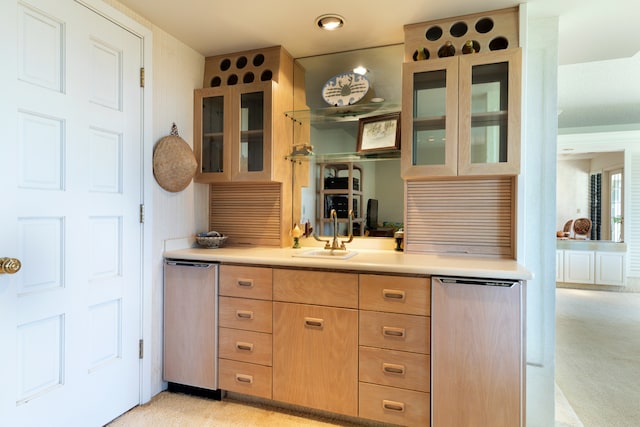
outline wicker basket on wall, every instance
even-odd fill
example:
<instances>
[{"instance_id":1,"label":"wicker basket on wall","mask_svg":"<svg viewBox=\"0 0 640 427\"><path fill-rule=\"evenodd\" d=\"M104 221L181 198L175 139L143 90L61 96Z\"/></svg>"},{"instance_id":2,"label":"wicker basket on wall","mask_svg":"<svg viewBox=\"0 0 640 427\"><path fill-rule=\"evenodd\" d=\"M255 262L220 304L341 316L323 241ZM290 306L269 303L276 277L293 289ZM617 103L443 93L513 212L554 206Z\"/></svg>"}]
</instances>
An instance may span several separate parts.
<instances>
[{"instance_id":1,"label":"wicker basket on wall","mask_svg":"<svg viewBox=\"0 0 640 427\"><path fill-rule=\"evenodd\" d=\"M159 185L164 189L171 192L178 192L184 190L190 183L194 176L197 169L197 163L193 152L189 144L179 136L175 123L173 123L170 135L162 138L156 145L154 149L153 160L153 170L154 176Z\"/></svg>"}]
</instances>

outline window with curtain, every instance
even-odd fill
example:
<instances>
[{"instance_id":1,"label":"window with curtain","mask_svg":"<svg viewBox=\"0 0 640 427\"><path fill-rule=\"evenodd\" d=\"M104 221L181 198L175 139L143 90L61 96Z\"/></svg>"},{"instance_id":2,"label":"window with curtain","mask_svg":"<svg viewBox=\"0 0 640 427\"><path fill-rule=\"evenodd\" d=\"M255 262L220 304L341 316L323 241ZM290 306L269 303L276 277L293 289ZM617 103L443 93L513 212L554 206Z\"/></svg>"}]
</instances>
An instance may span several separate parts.
<instances>
[{"instance_id":1,"label":"window with curtain","mask_svg":"<svg viewBox=\"0 0 640 427\"><path fill-rule=\"evenodd\" d=\"M590 238L592 240L600 240L601 226L601 214L602 192L602 173L597 173L590 176L590 218L592 222L592 226Z\"/></svg>"}]
</instances>

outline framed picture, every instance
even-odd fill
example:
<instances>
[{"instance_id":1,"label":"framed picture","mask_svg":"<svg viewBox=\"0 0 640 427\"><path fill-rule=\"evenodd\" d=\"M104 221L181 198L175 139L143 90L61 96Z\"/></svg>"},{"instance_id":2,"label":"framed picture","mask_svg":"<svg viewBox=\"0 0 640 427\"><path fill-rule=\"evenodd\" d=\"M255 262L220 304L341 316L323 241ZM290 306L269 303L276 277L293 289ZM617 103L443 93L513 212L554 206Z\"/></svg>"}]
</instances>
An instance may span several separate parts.
<instances>
[{"instance_id":1,"label":"framed picture","mask_svg":"<svg viewBox=\"0 0 640 427\"><path fill-rule=\"evenodd\" d=\"M357 153L363 153L396 150L400 148L400 113L392 113L378 116L362 118L359 121L359 127L357 145Z\"/></svg>"}]
</instances>

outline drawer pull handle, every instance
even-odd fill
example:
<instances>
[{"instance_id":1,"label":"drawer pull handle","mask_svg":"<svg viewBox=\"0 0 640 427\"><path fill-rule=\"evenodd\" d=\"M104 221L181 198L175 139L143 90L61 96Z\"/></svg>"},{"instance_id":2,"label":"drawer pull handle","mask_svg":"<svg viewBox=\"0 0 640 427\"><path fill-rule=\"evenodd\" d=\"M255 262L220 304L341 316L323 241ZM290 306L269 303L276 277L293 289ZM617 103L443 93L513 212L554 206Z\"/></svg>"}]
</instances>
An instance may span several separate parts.
<instances>
[{"instance_id":1,"label":"drawer pull handle","mask_svg":"<svg viewBox=\"0 0 640 427\"><path fill-rule=\"evenodd\" d=\"M397 300L404 301L405 299L405 292L400 290L387 289L383 289L383 297L386 299Z\"/></svg>"},{"instance_id":2,"label":"drawer pull handle","mask_svg":"<svg viewBox=\"0 0 640 427\"><path fill-rule=\"evenodd\" d=\"M236 347L238 350L249 351L253 351L253 345L252 343L242 342L238 342L236 343Z\"/></svg>"},{"instance_id":3,"label":"drawer pull handle","mask_svg":"<svg viewBox=\"0 0 640 427\"><path fill-rule=\"evenodd\" d=\"M253 280L249 279L238 279L237 284L238 286L243 287L248 287L250 288L254 286Z\"/></svg>"},{"instance_id":4,"label":"drawer pull handle","mask_svg":"<svg viewBox=\"0 0 640 427\"><path fill-rule=\"evenodd\" d=\"M402 338L406 337L405 336L405 329L403 328L392 327L384 326L383 329L383 335L387 337Z\"/></svg>"},{"instance_id":5,"label":"drawer pull handle","mask_svg":"<svg viewBox=\"0 0 640 427\"><path fill-rule=\"evenodd\" d=\"M405 375L405 367L404 365L385 363L383 363L383 371L386 373L401 375Z\"/></svg>"},{"instance_id":6,"label":"drawer pull handle","mask_svg":"<svg viewBox=\"0 0 640 427\"><path fill-rule=\"evenodd\" d=\"M239 319L253 319L254 315L253 311L243 310L237 310L236 313L236 317Z\"/></svg>"},{"instance_id":7,"label":"drawer pull handle","mask_svg":"<svg viewBox=\"0 0 640 427\"><path fill-rule=\"evenodd\" d=\"M324 320L324 319L319 318L315 318L305 317L304 321L305 325L305 326L317 328L323 328Z\"/></svg>"},{"instance_id":8,"label":"drawer pull handle","mask_svg":"<svg viewBox=\"0 0 640 427\"><path fill-rule=\"evenodd\" d=\"M236 382L248 384L252 384L253 382L253 376L249 375L241 374L236 374L235 377Z\"/></svg>"},{"instance_id":9,"label":"drawer pull handle","mask_svg":"<svg viewBox=\"0 0 640 427\"><path fill-rule=\"evenodd\" d=\"M404 403L400 402L393 401L387 400L383 400L382 403L383 409L391 411L400 412L404 412L405 408L405 407Z\"/></svg>"}]
</instances>

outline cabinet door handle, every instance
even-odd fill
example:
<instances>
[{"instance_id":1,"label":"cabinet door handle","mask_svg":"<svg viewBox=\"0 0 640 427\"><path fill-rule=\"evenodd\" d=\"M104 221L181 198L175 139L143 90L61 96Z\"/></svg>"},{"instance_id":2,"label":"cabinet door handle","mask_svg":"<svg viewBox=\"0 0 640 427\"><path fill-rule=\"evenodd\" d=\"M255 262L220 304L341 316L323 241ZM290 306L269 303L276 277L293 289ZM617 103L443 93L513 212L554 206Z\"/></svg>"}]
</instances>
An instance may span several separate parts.
<instances>
[{"instance_id":1,"label":"cabinet door handle","mask_svg":"<svg viewBox=\"0 0 640 427\"><path fill-rule=\"evenodd\" d=\"M248 319L248 320L253 319L254 315L253 311L243 310L237 310L236 313L236 317L243 320Z\"/></svg>"},{"instance_id":2,"label":"cabinet door handle","mask_svg":"<svg viewBox=\"0 0 640 427\"><path fill-rule=\"evenodd\" d=\"M236 343L236 347L238 350L249 351L253 351L253 345L252 343L242 342L238 342Z\"/></svg>"},{"instance_id":3,"label":"cabinet door handle","mask_svg":"<svg viewBox=\"0 0 640 427\"><path fill-rule=\"evenodd\" d=\"M405 374L405 369L406 369L404 365L395 364L387 363L383 363L382 368L383 372L392 374L403 375Z\"/></svg>"},{"instance_id":4,"label":"cabinet door handle","mask_svg":"<svg viewBox=\"0 0 640 427\"><path fill-rule=\"evenodd\" d=\"M305 326L317 328L323 328L324 319L319 318L315 318L305 317L304 321L305 325Z\"/></svg>"},{"instance_id":5,"label":"cabinet door handle","mask_svg":"<svg viewBox=\"0 0 640 427\"><path fill-rule=\"evenodd\" d=\"M402 328L385 326L383 328L383 335L387 337L394 337L394 338L398 337L403 338L406 336L405 333L405 328Z\"/></svg>"},{"instance_id":6,"label":"cabinet door handle","mask_svg":"<svg viewBox=\"0 0 640 427\"><path fill-rule=\"evenodd\" d=\"M246 287L250 288L254 286L254 283L252 279L238 279L237 281L237 285L241 287Z\"/></svg>"},{"instance_id":7,"label":"cabinet door handle","mask_svg":"<svg viewBox=\"0 0 640 427\"><path fill-rule=\"evenodd\" d=\"M405 407L404 403L400 402L387 400L383 400L382 403L383 409L391 411L400 412L404 412L405 408Z\"/></svg>"},{"instance_id":8,"label":"cabinet door handle","mask_svg":"<svg viewBox=\"0 0 640 427\"><path fill-rule=\"evenodd\" d=\"M387 289L383 289L383 298L387 299L404 301L405 299L405 292L401 290Z\"/></svg>"},{"instance_id":9,"label":"cabinet door handle","mask_svg":"<svg viewBox=\"0 0 640 427\"><path fill-rule=\"evenodd\" d=\"M253 382L253 376L244 374L236 374L235 377L236 382L248 384L252 384Z\"/></svg>"}]
</instances>

